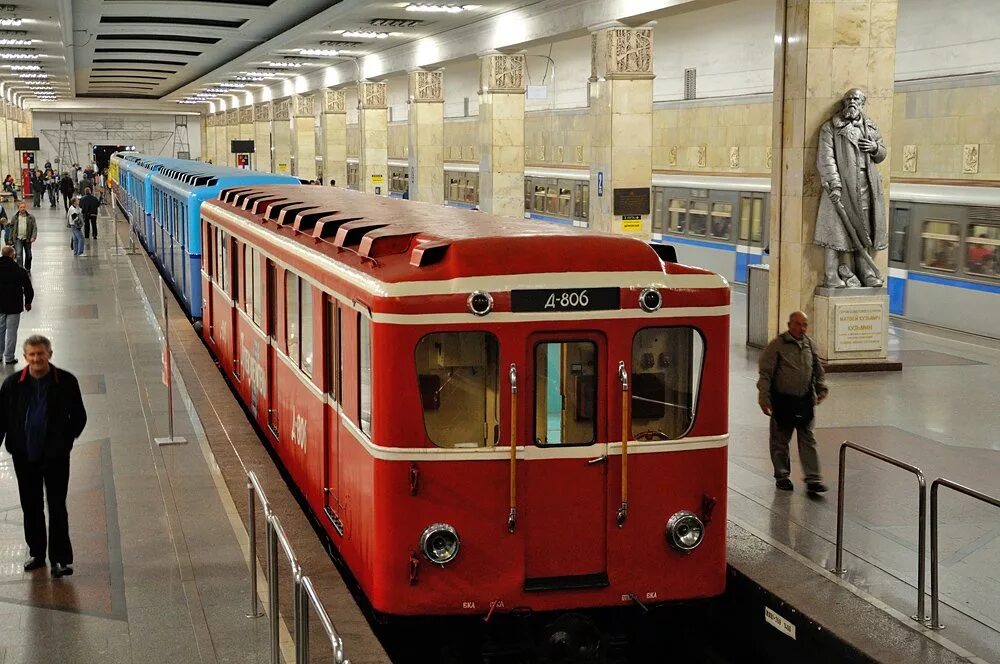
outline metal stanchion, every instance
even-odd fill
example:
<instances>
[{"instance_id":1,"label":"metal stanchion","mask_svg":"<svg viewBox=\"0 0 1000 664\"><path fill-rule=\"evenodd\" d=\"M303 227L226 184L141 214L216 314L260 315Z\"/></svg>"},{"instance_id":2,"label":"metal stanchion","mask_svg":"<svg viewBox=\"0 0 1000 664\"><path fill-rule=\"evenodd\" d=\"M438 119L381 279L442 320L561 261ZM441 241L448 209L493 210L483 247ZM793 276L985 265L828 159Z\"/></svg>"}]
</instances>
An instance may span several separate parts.
<instances>
[{"instance_id":1,"label":"metal stanchion","mask_svg":"<svg viewBox=\"0 0 1000 664\"><path fill-rule=\"evenodd\" d=\"M248 498L248 521L250 584L250 611L246 614L246 618L258 618L265 614L259 609L256 567L256 523L255 519L256 509L256 490L253 482L248 480L247 484Z\"/></svg>"},{"instance_id":2,"label":"metal stanchion","mask_svg":"<svg viewBox=\"0 0 1000 664\"><path fill-rule=\"evenodd\" d=\"M268 612L270 631L271 653L270 664L281 664L279 637L279 620L277 554L278 540L273 518L269 517L267 521L267 538L268 556L267 560L268 574L268 600L269 608Z\"/></svg>"},{"instance_id":3,"label":"metal stanchion","mask_svg":"<svg viewBox=\"0 0 1000 664\"><path fill-rule=\"evenodd\" d=\"M165 347L164 360L164 376L167 389L168 421L168 437L158 437L153 440L158 445L186 444L188 441L183 437L174 435L172 384L172 360L170 348L169 319L165 287L162 277L160 283L160 288L163 316L163 326Z\"/></svg>"}]
</instances>

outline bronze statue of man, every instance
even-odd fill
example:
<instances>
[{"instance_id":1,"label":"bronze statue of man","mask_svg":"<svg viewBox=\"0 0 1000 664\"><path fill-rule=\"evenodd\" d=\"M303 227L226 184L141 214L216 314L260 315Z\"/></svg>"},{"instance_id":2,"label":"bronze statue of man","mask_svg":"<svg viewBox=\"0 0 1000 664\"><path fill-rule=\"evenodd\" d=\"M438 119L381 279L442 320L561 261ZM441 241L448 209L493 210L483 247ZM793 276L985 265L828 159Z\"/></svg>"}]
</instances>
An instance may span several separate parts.
<instances>
[{"instance_id":1,"label":"bronze statue of man","mask_svg":"<svg viewBox=\"0 0 1000 664\"><path fill-rule=\"evenodd\" d=\"M882 179L875 166L886 158L887 151L877 126L862 113L867 98L861 89L853 88L843 95L841 110L824 123L820 130L817 165L823 189L817 219L814 242L825 248L825 286L833 288L854 287L881 287L883 280L874 262L874 253L887 247L888 231L884 204Z\"/></svg>"}]
</instances>

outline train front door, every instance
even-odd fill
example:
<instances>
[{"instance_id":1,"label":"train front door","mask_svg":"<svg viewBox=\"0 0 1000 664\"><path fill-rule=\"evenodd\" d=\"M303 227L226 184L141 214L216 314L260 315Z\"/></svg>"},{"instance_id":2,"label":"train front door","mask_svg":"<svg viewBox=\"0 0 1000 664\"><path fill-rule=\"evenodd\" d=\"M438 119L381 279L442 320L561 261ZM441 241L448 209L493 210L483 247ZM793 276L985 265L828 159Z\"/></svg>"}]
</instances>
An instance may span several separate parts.
<instances>
[{"instance_id":1,"label":"train front door","mask_svg":"<svg viewBox=\"0 0 1000 664\"><path fill-rule=\"evenodd\" d=\"M518 527L525 533L525 590L599 587L607 585L607 416L601 405L606 401L606 377L602 369L607 363L605 339L599 334L575 333L571 335L534 335L529 340L526 375L521 381L526 400L521 431L527 452L519 473L523 490L523 504L518 504Z\"/></svg>"}]
</instances>

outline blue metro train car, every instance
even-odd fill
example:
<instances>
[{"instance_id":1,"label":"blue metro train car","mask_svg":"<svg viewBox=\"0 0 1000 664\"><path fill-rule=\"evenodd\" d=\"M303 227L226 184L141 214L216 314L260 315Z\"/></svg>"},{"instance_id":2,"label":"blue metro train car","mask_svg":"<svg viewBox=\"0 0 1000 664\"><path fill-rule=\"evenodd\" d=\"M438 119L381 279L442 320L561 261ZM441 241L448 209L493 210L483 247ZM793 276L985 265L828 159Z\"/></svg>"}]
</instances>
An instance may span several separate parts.
<instances>
[{"instance_id":1,"label":"blue metro train car","mask_svg":"<svg viewBox=\"0 0 1000 664\"><path fill-rule=\"evenodd\" d=\"M200 208L202 201L215 198L223 188L268 184L299 184L299 180L293 177L212 165L195 161L153 156L131 152L114 154L111 159L110 178L121 209L129 220L136 234L177 294L181 305L192 319L202 316L202 304L200 270L202 255Z\"/></svg>"}]
</instances>

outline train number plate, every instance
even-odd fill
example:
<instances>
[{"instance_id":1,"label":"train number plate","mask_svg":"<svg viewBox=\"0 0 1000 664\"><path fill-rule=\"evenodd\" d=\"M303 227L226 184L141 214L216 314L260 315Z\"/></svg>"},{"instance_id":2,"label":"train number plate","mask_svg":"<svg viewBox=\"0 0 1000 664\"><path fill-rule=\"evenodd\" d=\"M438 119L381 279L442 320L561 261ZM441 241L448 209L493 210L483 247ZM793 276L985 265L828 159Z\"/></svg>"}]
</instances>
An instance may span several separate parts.
<instances>
[{"instance_id":1,"label":"train number plate","mask_svg":"<svg viewBox=\"0 0 1000 664\"><path fill-rule=\"evenodd\" d=\"M600 288L552 289L512 290L511 295L512 312L550 312L573 311L616 310L620 308L620 289L616 287L604 287Z\"/></svg>"}]
</instances>

